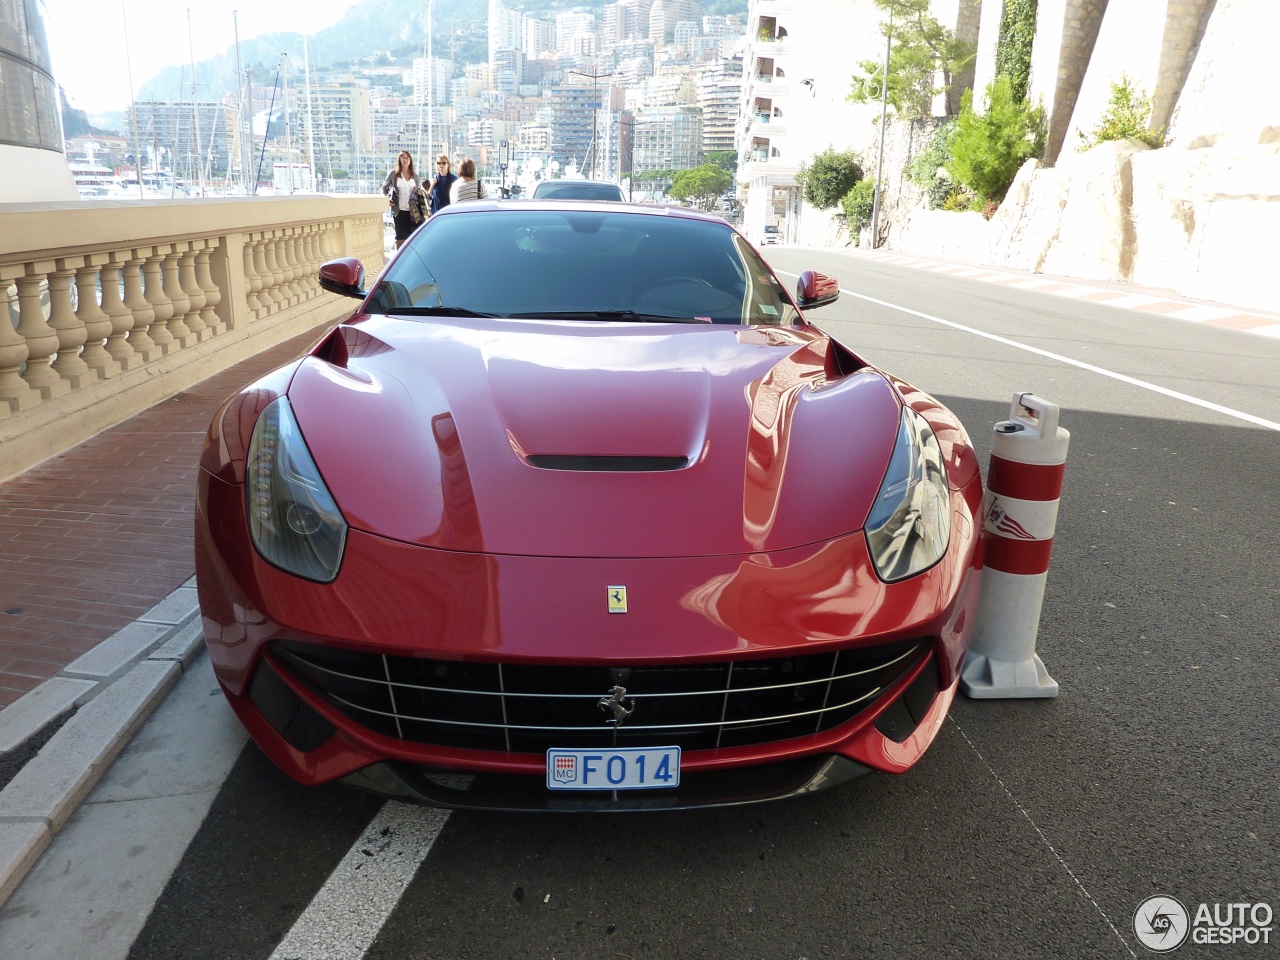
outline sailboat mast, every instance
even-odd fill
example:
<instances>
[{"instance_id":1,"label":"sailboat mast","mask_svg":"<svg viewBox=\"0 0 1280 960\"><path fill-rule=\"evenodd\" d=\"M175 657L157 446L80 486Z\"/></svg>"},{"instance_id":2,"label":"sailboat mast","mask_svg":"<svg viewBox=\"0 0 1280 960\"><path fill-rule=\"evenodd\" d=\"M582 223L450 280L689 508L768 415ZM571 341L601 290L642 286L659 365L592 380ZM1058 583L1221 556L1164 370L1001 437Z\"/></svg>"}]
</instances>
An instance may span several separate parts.
<instances>
[{"instance_id":1,"label":"sailboat mast","mask_svg":"<svg viewBox=\"0 0 1280 960\"><path fill-rule=\"evenodd\" d=\"M434 97L433 26L433 0L427 0L427 89L428 111L428 153L434 153ZM434 167L428 166L428 172Z\"/></svg>"},{"instance_id":2,"label":"sailboat mast","mask_svg":"<svg viewBox=\"0 0 1280 960\"><path fill-rule=\"evenodd\" d=\"M205 196L205 184L203 162L203 152L201 139L194 54L191 27L191 10L187 7L189 51L192 73L192 109L194 133L196 145L195 155L201 196Z\"/></svg>"},{"instance_id":3,"label":"sailboat mast","mask_svg":"<svg viewBox=\"0 0 1280 960\"><path fill-rule=\"evenodd\" d=\"M288 172L289 194L294 193L292 146L290 115L289 93L288 80L288 58L287 53L281 53L281 67L283 78L283 98L285 122L286 156L286 163Z\"/></svg>"},{"instance_id":4,"label":"sailboat mast","mask_svg":"<svg viewBox=\"0 0 1280 960\"><path fill-rule=\"evenodd\" d=\"M247 114L245 108L245 76L242 69L240 45L238 31L238 10L232 10L236 50L236 72L238 83L237 125L236 132L239 148L243 184L246 197L250 194L249 183L249 171L251 163L252 112L252 91L250 87L250 101ZM246 116L249 124L249 136L245 138L244 131Z\"/></svg>"},{"instance_id":5,"label":"sailboat mast","mask_svg":"<svg viewBox=\"0 0 1280 960\"><path fill-rule=\"evenodd\" d=\"M121 6L126 52L126 60L130 89L130 97L133 107L133 135L135 151L135 162L140 198L144 198L143 187L142 160L138 130L138 105L134 93L131 70L131 59L129 47L126 6L125 0L121 0Z\"/></svg>"},{"instance_id":6,"label":"sailboat mast","mask_svg":"<svg viewBox=\"0 0 1280 960\"><path fill-rule=\"evenodd\" d=\"M312 111L312 95L311 76L309 66L309 55L308 38L305 34L303 38L304 48L304 68L306 88L306 115L308 162L311 180L311 188L313 192L318 192L318 181L316 173L314 150L314 131Z\"/></svg>"}]
</instances>

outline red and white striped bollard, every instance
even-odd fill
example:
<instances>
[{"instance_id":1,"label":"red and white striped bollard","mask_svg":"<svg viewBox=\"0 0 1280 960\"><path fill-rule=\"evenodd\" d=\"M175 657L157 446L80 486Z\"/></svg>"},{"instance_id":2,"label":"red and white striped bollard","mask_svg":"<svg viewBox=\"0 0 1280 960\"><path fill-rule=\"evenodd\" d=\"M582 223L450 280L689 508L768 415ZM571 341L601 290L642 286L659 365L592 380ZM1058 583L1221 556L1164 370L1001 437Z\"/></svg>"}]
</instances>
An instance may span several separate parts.
<instances>
[{"instance_id":1,"label":"red and white striped bollard","mask_svg":"<svg viewBox=\"0 0 1280 960\"><path fill-rule=\"evenodd\" d=\"M961 671L961 690L972 699L1056 697L1059 686L1049 675L1035 648L1070 435L1058 425L1059 407L1029 393L1015 393L1009 419L995 425L983 514L987 537L982 590L972 642Z\"/></svg>"}]
</instances>

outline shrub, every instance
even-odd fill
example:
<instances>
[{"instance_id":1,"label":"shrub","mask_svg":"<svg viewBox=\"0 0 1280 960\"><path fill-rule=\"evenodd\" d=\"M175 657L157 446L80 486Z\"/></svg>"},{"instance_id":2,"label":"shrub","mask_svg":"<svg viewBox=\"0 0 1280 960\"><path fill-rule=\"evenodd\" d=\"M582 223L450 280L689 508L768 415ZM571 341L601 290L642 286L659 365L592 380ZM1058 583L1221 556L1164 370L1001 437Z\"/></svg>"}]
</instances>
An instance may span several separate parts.
<instances>
[{"instance_id":1,"label":"shrub","mask_svg":"<svg viewBox=\"0 0 1280 960\"><path fill-rule=\"evenodd\" d=\"M814 156L809 164L802 164L795 179L801 188L804 200L820 210L829 210L839 205L844 197L863 176L861 158L857 152L850 150L839 152L829 146L825 151Z\"/></svg>"},{"instance_id":2,"label":"shrub","mask_svg":"<svg viewBox=\"0 0 1280 960\"><path fill-rule=\"evenodd\" d=\"M957 128L953 119L938 126L922 150L905 165L904 172L909 180L927 190L938 177L938 170L947 168L951 159L951 146Z\"/></svg>"},{"instance_id":3,"label":"shrub","mask_svg":"<svg viewBox=\"0 0 1280 960\"><path fill-rule=\"evenodd\" d=\"M972 191L963 186L953 186L941 205L941 209L948 212L965 212L972 209L976 196Z\"/></svg>"},{"instance_id":4,"label":"shrub","mask_svg":"<svg viewBox=\"0 0 1280 960\"><path fill-rule=\"evenodd\" d=\"M940 209L949 195L956 189L957 185L948 176L937 176L928 189L928 204L930 209Z\"/></svg>"},{"instance_id":5,"label":"shrub","mask_svg":"<svg viewBox=\"0 0 1280 960\"><path fill-rule=\"evenodd\" d=\"M854 186L841 200L841 205L851 235L855 235L871 221L874 208L875 181L863 179L857 182Z\"/></svg>"},{"instance_id":6,"label":"shrub","mask_svg":"<svg viewBox=\"0 0 1280 960\"><path fill-rule=\"evenodd\" d=\"M1046 127L1043 108L1014 100L1009 77L998 76L986 90L987 110L980 115L973 108L971 91L966 91L951 147L952 161L949 170L954 179L985 199L1002 200L1024 160L1043 154Z\"/></svg>"},{"instance_id":7,"label":"shrub","mask_svg":"<svg viewBox=\"0 0 1280 960\"><path fill-rule=\"evenodd\" d=\"M1079 149L1086 150L1103 142L1118 140L1136 140L1154 148L1164 147L1165 141L1165 127L1152 130L1149 126L1152 108L1152 99L1133 86L1127 75L1122 74L1120 83L1111 82L1111 95L1108 107L1096 128L1088 134L1078 130L1078 135L1085 141Z\"/></svg>"}]
</instances>

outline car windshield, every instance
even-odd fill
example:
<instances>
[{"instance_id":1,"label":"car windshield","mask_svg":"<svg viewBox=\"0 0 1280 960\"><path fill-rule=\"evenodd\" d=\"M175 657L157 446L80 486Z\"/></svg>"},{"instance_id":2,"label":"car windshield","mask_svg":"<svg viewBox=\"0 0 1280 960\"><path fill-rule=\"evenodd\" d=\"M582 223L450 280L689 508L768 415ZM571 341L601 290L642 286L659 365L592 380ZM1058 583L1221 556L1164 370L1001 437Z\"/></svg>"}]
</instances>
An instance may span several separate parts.
<instances>
[{"instance_id":1,"label":"car windshield","mask_svg":"<svg viewBox=\"0 0 1280 960\"><path fill-rule=\"evenodd\" d=\"M541 181L534 189L533 199L555 199L620 201L624 199L621 190L616 184L586 181L564 180Z\"/></svg>"},{"instance_id":2,"label":"car windshield","mask_svg":"<svg viewBox=\"0 0 1280 960\"><path fill-rule=\"evenodd\" d=\"M726 224L658 213L542 210L500 208L446 214L430 219L411 239L381 277L369 301L368 312L419 315L526 317L580 320L790 325L801 319L771 271L743 239Z\"/></svg>"}]
</instances>

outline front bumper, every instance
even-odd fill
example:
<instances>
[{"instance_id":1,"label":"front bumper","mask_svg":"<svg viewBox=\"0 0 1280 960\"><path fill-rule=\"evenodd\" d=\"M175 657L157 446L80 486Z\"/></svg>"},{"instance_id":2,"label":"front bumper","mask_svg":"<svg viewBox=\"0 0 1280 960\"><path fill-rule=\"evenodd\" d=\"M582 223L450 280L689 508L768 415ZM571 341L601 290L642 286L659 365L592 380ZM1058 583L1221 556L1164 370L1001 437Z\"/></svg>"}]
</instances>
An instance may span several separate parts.
<instances>
[{"instance_id":1,"label":"front bumper","mask_svg":"<svg viewBox=\"0 0 1280 960\"><path fill-rule=\"evenodd\" d=\"M980 583L980 559L969 506L957 492L953 498L956 532L945 559L923 576L883 585L869 571L862 534L761 557L714 557L661 560L563 559L457 554L387 540L352 529L340 577L326 586L299 580L264 563L249 542L243 518L243 488L201 472L197 517L197 573L205 633L215 671L233 707L258 744L289 776L308 784L353 777L366 788L431 803L511 809L648 809L745 803L805 793L846 780L865 769L902 773L921 757L946 716L974 618ZM303 644L381 657L564 668L705 665L711 661L798 658L907 641L923 642L923 653L853 714L806 736L685 751L682 769L687 784L674 794L555 798L545 787L545 755L530 751L429 743L360 722L272 650L274 644ZM604 584L628 583L636 604L626 617L606 613ZM465 797L444 790L427 775L442 771L476 776ZM906 696L921 681L929 687L927 696Z\"/></svg>"}]
</instances>

